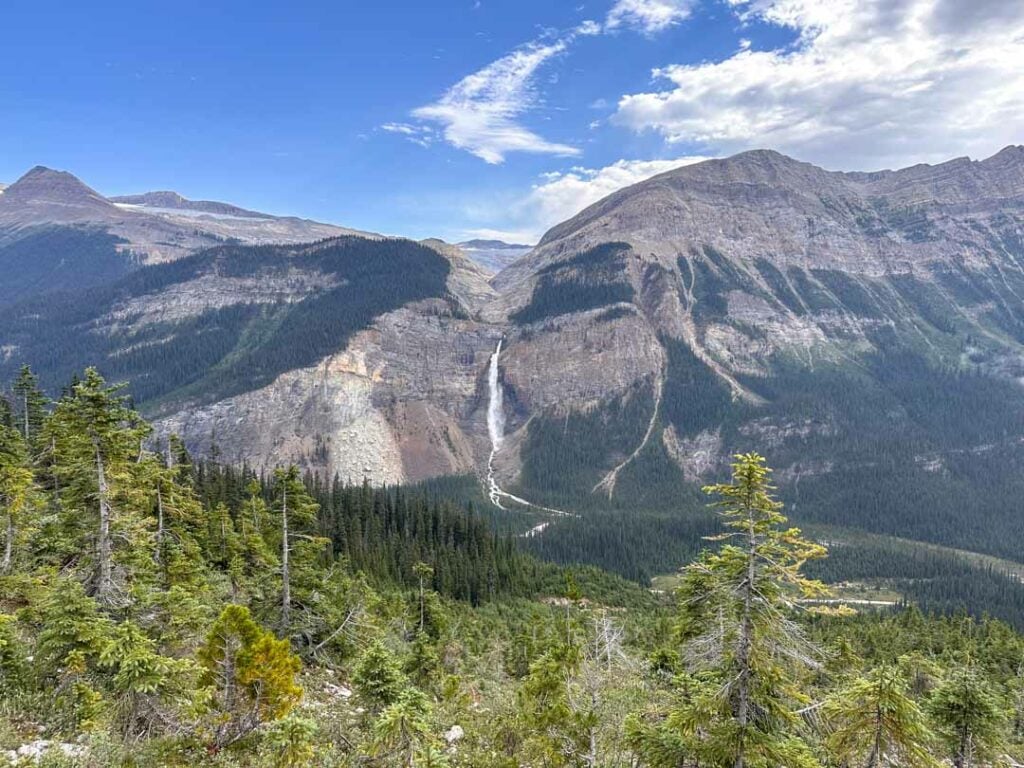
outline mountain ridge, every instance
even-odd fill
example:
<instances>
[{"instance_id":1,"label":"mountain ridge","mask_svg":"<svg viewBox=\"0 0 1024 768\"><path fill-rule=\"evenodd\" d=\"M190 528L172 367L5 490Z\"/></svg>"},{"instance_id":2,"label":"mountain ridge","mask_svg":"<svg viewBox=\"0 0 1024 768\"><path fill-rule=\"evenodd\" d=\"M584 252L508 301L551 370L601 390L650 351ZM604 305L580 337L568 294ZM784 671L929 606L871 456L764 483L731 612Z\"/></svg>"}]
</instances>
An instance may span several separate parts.
<instances>
[{"instance_id":1,"label":"mountain ridge","mask_svg":"<svg viewBox=\"0 0 1024 768\"><path fill-rule=\"evenodd\" d=\"M834 525L849 514L868 530L949 544L953 529L973 548L1007 557L1024 544L1006 505L1021 489L1013 467L1024 466L1024 409L1019 394L1024 355L1024 151L1011 147L990 158L868 174L826 171L769 151L680 168L613 194L548 232L538 245L490 279L459 247L429 240L404 269L427 268L430 251L445 257L449 277L426 298L381 305L334 342L316 322L323 279L307 268L275 266L271 283L259 250L238 250L238 275L223 267L171 288L136 291L122 304L86 312L70 335L86 340L119 328L128 335L104 347L109 367L128 351L167 336L184 345L192 324L220 328L270 329L269 318L289 316L328 336L318 358L235 383L223 391L140 401L160 420L161 433L179 432L193 450L207 451L214 434L223 456L264 469L289 460L342 479L399 482L469 472L541 507L576 510L637 505L658 507L694 497L694 488L721 475L734 451L755 448L768 454L789 501L806 522ZM25 337L0 336L8 375L27 353ZM488 427L488 409L497 389L505 427L497 451ZM0 317L0 326L31 328L39 311L15 308ZM245 351L248 335L222 335L228 360ZM324 286L342 297L347 276L340 270ZM270 343L267 359L291 359ZM913 499L904 499L903 484L922 489ZM48 382L69 374L52 369Z\"/></svg>"},{"instance_id":2,"label":"mountain ridge","mask_svg":"<svg viewBox=\"0 0 1024 768\"><path fill-rule=\"evenodd\" d=\"M0 287L0 305L12 303L39 293L77 287L85 288L110 282L144 265L171 262L225 242L298 244L340 236L381 237L375 234L293 217L273 216L214 201L190 201L173 192L149 193L139 196L107 198L70 173L37 165L0 193L0 266L15 277Z\"/></svg>"}]
</instances>

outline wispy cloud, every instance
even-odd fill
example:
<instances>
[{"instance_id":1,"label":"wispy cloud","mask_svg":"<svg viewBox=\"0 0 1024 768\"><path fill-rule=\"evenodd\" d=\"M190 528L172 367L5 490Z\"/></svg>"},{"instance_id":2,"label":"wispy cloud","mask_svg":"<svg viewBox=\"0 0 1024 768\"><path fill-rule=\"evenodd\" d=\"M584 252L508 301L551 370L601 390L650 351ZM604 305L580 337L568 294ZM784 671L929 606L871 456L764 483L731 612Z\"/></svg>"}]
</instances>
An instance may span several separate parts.
<instances>
[{"instance_id":1,"label":"wispy cloud","mask_svg":"<svg viewBox=\"0 0 1024 768\"><path fill-rule=\"evenodd\" d=\"M526 115L542 106L543 101L538 82L539 71L547 64L566 52L579 38L597 36L624 28L635 29L650 35L676 24L690 14L693 0L616 0L603 22L586 20L562 34L546 34L539 39L525 44L454 84L435 102L413 109L411 116L417 123L392 122L381 126L384 130L403 135L411 141L426 146L439 136L454 147L470 152L490 164L502 164L508 155L515 152L569 156L580 156L581 150L572 144L549 140L524 124ZM557 83L557 72L548 76L547 83Z\"/></svg>"},{"instance_id":2,"label":"wispy cloud","mask_svg":"<svg viewBox=\"0 0 1024 768\"><path fill-rule=\"evenodd\" d=\"M431 127L422 125L415 125L407 123L397 122L389 122L380 126L381 130L403 136L410 141L424 147L430 146L434 141L436 137L436 133Z\"/></svg>"},{"instance_id":3,"label":"wispy cloud","mask_svg":"<svg viewBox=\"0 0 1024 768\"><path fill-rule=\"evenodd\" d=\"M541 102L536 83L537 72L548 62L563 53L579 34L593 34L581 28L551 41L535 41L521 47L464 78L446 91L438 101L415 109L411 114L418 120L438 125L445 140L453 146L467 151L492 164L502 163L508 153L521 152L573 156L580 154L579 148L566 144L547 140L522 124L521 119L526 113L537 108Z\"/></svg>"},{"instance_id":4,"label":"wispy cloud","mask_svg":"<svg viewBox=\"0 0 1024 768\"><path fill-rule=\"evenodd\" d=\"M612 30L624 27L637 29L645 34L652 35L665 30L690 16L695 0L618 0L609 12L605 22L605 29Z\"/></svg>"},{"instance_id":5,"label":"wispy cloud","mask_svg":"<svg viewBox=\"0 0 1024 768\"><path fill-rule=\"evenodd\" d=\"M656 131L670 143L704 146L721 155L756 146L772 147L830 167L865 168L932 161L959 154L982 156L1019 139L1024 110L1024 9L1020 3L967 0L729 0L741 23L756 20L795 30L799 39L794 46L777 50L758 50L746 43L735 54L716 62L665 66L653 71L660 88L622 97L612 122L640 132Z\"/></svg>"}]
</instances>

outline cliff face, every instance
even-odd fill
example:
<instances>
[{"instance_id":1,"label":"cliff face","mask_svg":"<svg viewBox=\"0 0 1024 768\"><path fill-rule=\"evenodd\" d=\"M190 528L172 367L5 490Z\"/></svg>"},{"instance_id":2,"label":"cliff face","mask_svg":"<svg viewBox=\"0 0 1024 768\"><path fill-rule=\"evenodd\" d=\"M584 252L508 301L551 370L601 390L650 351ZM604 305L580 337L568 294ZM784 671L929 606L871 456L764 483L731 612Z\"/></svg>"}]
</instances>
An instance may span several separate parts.
<instances>
[{"instance_id":1,"label":"cliff face","mask_svg":"<svg viewBox=\"0 0 1024 768\"><path fill-rule=\"evenodd\" d=\"M288 372L266 387L167 418L167 426L187 434L195 445L215 433L222 451L264 465L292 456L353 479L414 480L451 472L483 471L490 447L484 422L487 359L500 337L506 339L500 363L508 437L495 465L501 481L531 490L531 426L576 414L606 421L628 401L638 425L589 458L593 493L616 495L617 475L658 447L684 478L699 481L720 470L729 451L746 444L779 451L837 437L852 428L841 414L806 418L781 406L771 384L795 372L863 376L880 386L870 367L890 355L919 356L926 367L974 369L1006 380L1021 369L1021 239L1024 226L1024 149L1010 148L984 162L959 161L874 174L832 173L765 151L679 169L617 193L550 231L538 247L486 285L486 276L451 248L430 243L456 265L448 286L459 307L447 315L435 300L384 314L343 349L312 366ZM707 391L726 395L732 415L705 414ZM782 471L821 474L829 465L825 459L814 466Z\"/></svg>"},{"instance_id":2,"label":"cliff face","mask_svg":"<svg viewBox=\"0 0 1024 768\"><path fill-rule=\"evenodd\" d=\"M102 366L131 380L144 407L198 450L216 443L224 456L265 468L289 460L352 480L418 480L448 473L486 473L492 445L486 423L489 357L503 338L498 380L503 398L506 437L492 464L498 483L532 500L561 506L665 502L686 485L715 477L734 450L760 449L825 520L834 513L823 495L826 479L857 510L875 503L855 492L865 473L922 483L937 494L932 506L960 504L984 491L978 478L1002 474L1001 493L1013 484L988 456L1023 462L1024 420L1018 380L1024 380L1024 148L1010 147L991 158L875 173L833 173L765 150L681 168L616 193L551 230L538 246L493 278L446 243L348 238L317 246L213 249L208 255L139 271L73 322L36 305L0 316L7 367L39 358L48 339L38 326L47 319ZM194 211L208 206L158 195L119 204ZM245 217L248 213L217 208L216 215Z\"/></svg>"},{"instance_id":3,"label":"cliff face","mask_svg":"<svg viewBox=\"0 0 1024 768\"><path fill-rule=\"evenodd\" d=\"M498 465L523 493L563 503L602 495L611 503L661 503L683 486L663 479L674 472L680 481L702 482L721 475L732 452L755 449L769 455L789 500L817 520L850 525L870 517L878 529L922 536L951 520L988 548L1000 546L988 533L1001 526L979 522L1009 498L1009 469L1024 460L1024 413L1019 392L1024 372L1024 148L1010 147L983 162L965 160L879 173L832 173L767 151L682 168L620 191L551 230L534 250L494 278L498 297L483 310L484 317L511 328L503 378L528 417L518 419L517 462ZM560 475L576 477L567 489L544 466L571 454ZM572 447L589 438L602 448L581 452ZM898 487L919 489L909 500Z\"/></svg>"},{"instance_id":4,"label":"cliff face","mask_svg":"<svg viewBox=\"0 0 1024 768\"><path fill-rule=\"evenodd\" d=\"M475 473L489 450L485 418L486 398L483 382L487 361L502 334L502 328L473 318L481 306L495 298L484 271L453 248L437 241L428 241L429 251L444 259L448 274L439 295L415 301L378 316L340 348L315 364L282 372L268 385L208 404L170 404L164 410L181 408L159 420L158 432L180 434L193 449L207 451L213 442L228 459L265 469L290 461L344 480L386 482L415 481L447 474Z\"/></svg>"}]
</instances>

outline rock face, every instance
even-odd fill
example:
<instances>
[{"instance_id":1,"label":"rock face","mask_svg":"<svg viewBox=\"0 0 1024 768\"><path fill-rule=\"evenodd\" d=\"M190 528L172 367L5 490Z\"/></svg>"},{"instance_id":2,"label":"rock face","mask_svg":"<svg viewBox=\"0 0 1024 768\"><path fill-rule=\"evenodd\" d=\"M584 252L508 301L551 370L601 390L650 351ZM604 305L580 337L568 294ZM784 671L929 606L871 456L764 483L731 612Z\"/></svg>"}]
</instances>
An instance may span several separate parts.
<instances>
[{"instance_id":1,"label":"rock face","mask_svg":"<svg viewBox=\"0 0 1024 768\"><path fill-rule=\"evenodd\" d=\"M659 450L686 481L699 482L722 470L730 451L745 445L786 456L815 443L840 443L859 427L839 413L804 415L779 404L771 383L795 371L847 376L892 354L920 356L928 366L966 366L1010 380L1021 369L1021 240L1024 223L1024 150L1012 147L983 162L962 161L872 174L831 173L768 151L682 168L617 193L549 232L539 246L504 270L490 285L455 249L435 241L429 244L460 265L448 283L458 302L458 316L445 316L430 302L386 314L340 352L310 368L287 373L269 387L174 417L167 424L194 436L211 433L260 465L319 452L343 477L412 480L452 472L480 471L490 449L483 421L487 359L499 338L506 337L500 364L508 435L494 465L501 480L538 493L530 466L541 422L580 416L609 425L627 401L635 404L637 428L623 426L624 440L592 455L588 484L614 490L619 475ZM803 477L831 464L824 460L798 471ZM904 405L894 404L894 419L908 419ZM708 403L724 396L724 407Z\"/></svg>"},{"instance_id":2,"label":"rock face","mask_svg":"<svg viewBox=\"0 0 1024 768\"><path fill-rule=\"evenodd\" d=\"M78 330L85 339L122 334L124 356L143 344L163 344L169 327L219 329L240 354L249 340L294 321L312 337L328 334L317 358L274 368L220 390L215 376L140 400L164 432L179 432L195 450L216 442L224 456L263 468L290 460L350 480L407 481L454 473L486 474L492 446L486 425L488 358L503 339L499 368L507 433L490 466L501 485L542 504L663 504L683 487L719 476L736 450L762 450L798 492L801 508L820 506L819 520L841 523L845 508L876 516L876 529L901 516L925 527L929 514L954 518L965 505L1003 505L1014 481L990 457L1023 462L1024 410L1019 381L1024 381L1024 147L1009 147L993 157L873 173L833 173L765 150L687 166L615 193L562 224L495 276L466 257L495 244L405 244L400 277L415 277L419 266L444 261L445 275L406 300L368 312L345 338L330 342L334 312L367 292L355 259L344 270L309 247L277 252L269 262L226 255L213 267L143 290L125 288ZM168 192L108 201L62 177L43 176L31 184L62 188L70 217L92 207L125 220L251 222L261 215L220 204L186 201ZM931 485L902 512L894 494L866 497L869 473ZM7 368L20 364L32 336L0 333ZM0 328L30 321L0 314ZM977 478L1000 476L987 491ZM400 241L376 241L382 254Z\"/></svg>"},{"instance_id":3,"label":"rock face","mask_svg":"<svg viewBox=\"0 0 1024 768\"><path fill-rule=\"evenodd\" d=\"M188 443L201 450L213 437L228 459L269 469L285 461L296 461L344 480L386 482L414 481L441 475L472 473L486 454L486 430L481 403L480 380L496 338L494 330L474 322L453 317L435 300L387 313L352 339L345 349L312 367L286 372L266 387L198 408L188 408L159 422L160 432L183 434Z\"/></svg>"}]
</instances>

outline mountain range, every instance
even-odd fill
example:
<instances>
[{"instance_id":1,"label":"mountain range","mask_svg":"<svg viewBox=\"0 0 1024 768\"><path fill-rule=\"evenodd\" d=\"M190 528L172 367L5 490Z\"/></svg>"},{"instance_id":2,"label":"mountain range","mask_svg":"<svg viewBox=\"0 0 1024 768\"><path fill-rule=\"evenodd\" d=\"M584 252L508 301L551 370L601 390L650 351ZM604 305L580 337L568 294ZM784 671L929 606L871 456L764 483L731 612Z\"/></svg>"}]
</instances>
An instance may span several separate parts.
<instances>
[{"instance_id":1,"label":"mountain range","mask_svg":"<svg viewBox=\"0 0 1024 768\"><path fill-rule=\"evenodd\" d=\"M766 453L794 517L804 522L855 527L1018 558L1024 544L1019 503L1024 486L1024 147L1008 147L993 157L871 173L834 173L767 150L682 167L615 193L554 228L534 247L389 238L160 193L107 199L63 172L35 169L0 194L0 266L14 279L0 288L0 380L30 362L54 391L82 366L96 363L109 378L129 380L134 397L165 433L178 432L192 448L266 469L288 459L347 480L416 481L448 475L474 475L495 490L498 504L573 511L695 506L699 485L720 476L737 450Z\"/></svg>"},{"instance_id":2,"label":"mountain range","mask_svg":"<svg viewBox=\"0 0 1024 768\"><path fill-rule=\"evenodd\" d=\"M271 216L220 203L188 200L172 192L153 192L135 196L106 198L69 173L37 166L0 191L0 267L11 277L0 286L0 305L38 293L103 284L142 266L172 261L223 242L261 243L302 243L337 236L367 233L293 217Z\"/></svg>"}]
</instances>

